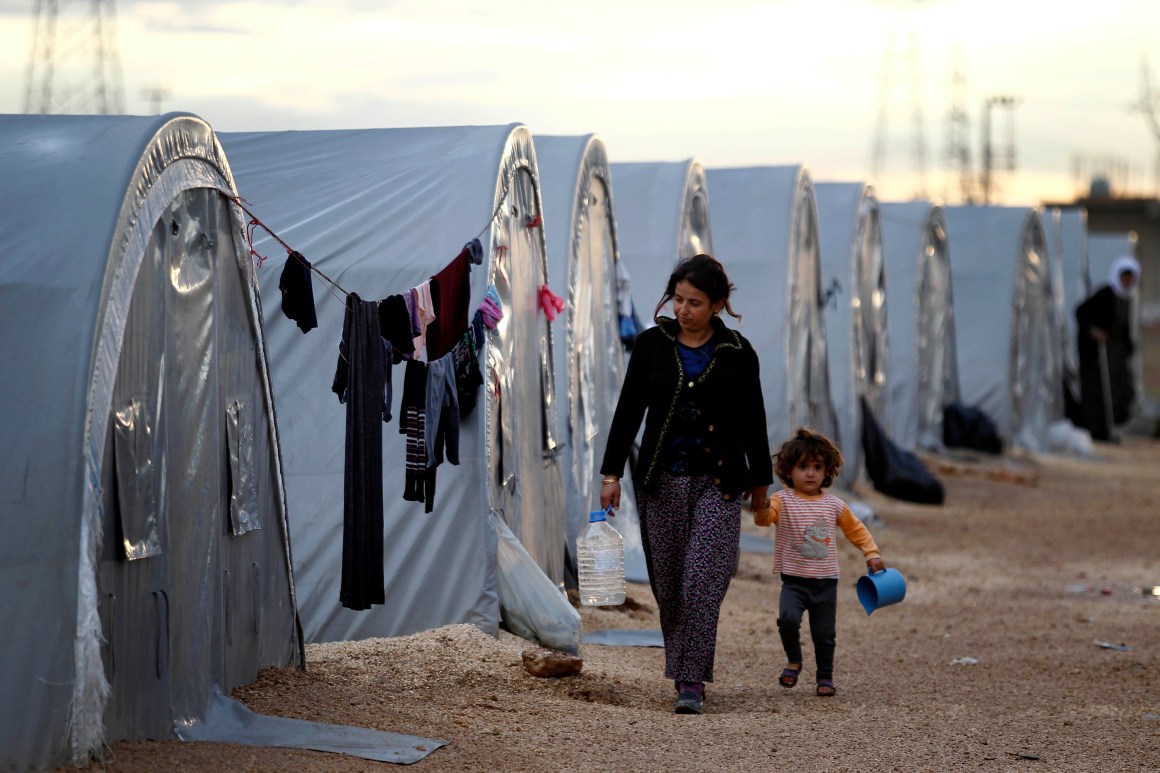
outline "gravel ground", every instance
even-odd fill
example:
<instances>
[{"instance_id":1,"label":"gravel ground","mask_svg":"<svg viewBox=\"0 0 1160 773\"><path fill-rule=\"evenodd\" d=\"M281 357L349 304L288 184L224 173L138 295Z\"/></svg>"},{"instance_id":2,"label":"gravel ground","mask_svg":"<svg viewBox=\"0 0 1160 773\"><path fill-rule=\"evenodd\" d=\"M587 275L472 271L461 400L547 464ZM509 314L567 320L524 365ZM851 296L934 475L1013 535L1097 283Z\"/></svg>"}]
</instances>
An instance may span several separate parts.
<instances>
[{"instance_id":1,"label":"gravel ground","mask_svg":"<svg viewBox=\"0 0 1160 773\"><path fill-rule=\"evenodd\" d=\"M857 497L873 507L881 522L870 525L887 561L908 578L906 601L867 616L857 602L853 583L864 569L859 553L843 540L835 698L815 697L809 640L802 680L793 691L778 687L776 677L784 663L775 623L778 587L769 556L745 553L722 610L716 672L702 717L672 714L673 686L663 678L662 650L584 646L581 675L543 680L525 672L520 653L533 645L504 631L497 640L463 624L394 639L307 646L308 670L267 670L233 695L256 712L387 730L449 741L409 770L424 771L1014 771L1160 771L1160 598L1149 594L1160 578L1160 442L1128 437L1121 446L1098 446L1096 460L1045 457L976 461L929 460L948 490L945 506L931 507L892 501L859 484ZM395 766L328 753L169 741L115 743L94 771L382 771ZM581 608L585 629L658 627L655 603L647 586L630 585L630 601L620 608ZM745 531L770 535L748 523ZM1131 647L1110 650L1097 642Z\"/></svg>"}]
</instances>

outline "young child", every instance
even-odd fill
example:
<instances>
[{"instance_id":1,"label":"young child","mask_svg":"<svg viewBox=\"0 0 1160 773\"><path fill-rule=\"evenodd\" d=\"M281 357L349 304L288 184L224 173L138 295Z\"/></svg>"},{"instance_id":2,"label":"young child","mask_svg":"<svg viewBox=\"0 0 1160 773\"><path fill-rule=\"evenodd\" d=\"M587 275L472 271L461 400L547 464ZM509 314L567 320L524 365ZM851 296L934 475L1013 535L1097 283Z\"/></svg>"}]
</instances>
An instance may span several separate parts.
<instances>
[{"instance_id":1,"label":"young child","mask_svg":"<svg viewBox=\"0 0 1160 773\"><path fill-rule=\"evenodd\" d=\"M811 638L815 649L817 696L834 696L833 663L836 640L837 591L839 568L837 556L835 527L840 528L850 542L862 550L870 570L879 571L885 568L875 541L865 526L841 499L823 490L831 485L842 467L843 457L835 444L822 434L802 428L773 455L776 476L787 486L772 495L769 506L753 513L757 526L776 525L774 552L774 572L780 574L782 583L777 624L788 661L778 681L785 688L795 687L803 665L800 632L803 613L808 612Z\"/></svg>"}]
</instances>

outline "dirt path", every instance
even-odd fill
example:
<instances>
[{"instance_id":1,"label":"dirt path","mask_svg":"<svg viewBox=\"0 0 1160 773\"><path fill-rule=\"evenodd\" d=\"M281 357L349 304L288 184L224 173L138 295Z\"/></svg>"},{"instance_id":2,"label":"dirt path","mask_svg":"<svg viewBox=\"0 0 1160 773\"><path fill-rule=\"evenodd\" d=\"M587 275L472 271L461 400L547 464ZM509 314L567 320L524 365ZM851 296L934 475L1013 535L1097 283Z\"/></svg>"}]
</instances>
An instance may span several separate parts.
<instances>
[{"instance_id":1,"label":"dirt path","mask_svg":"<svg viewBox=\"0 0 1160 773\"><path fill-rule=\"evenodd\" d=\"M1130 438L1121 447L1099 447L1095 462L1046 456L1011 466L955 465L939 472L948 494L944 507L926 507L888 500L861 486L858 492L884 522L872 528L888 562L909 580L906 601L868 617L857 603L853 583L863 570L859 555L846 543L843 549L836 672L837 698L820 699L813 694L812 651L799 687L786 691L775 683L784 660L774 622L778 589L768 556L745 553L725 603L720 626L717 671L704 716L674 716L672 684L663 680L661 649L584 647L585 666L580 676L546 681L526 674L519 657L527 643L504 632L497 641L468 626L454 626L400 639L308 647L309 671L269 671L234 695L257 712L369 727L450 741L408 771L959 771L1160 771L1160 600L1138 589L1160 585L1160 442ZM114 744L103 767L107 770L381 771L399 768L331 754L166 741ZM648 587L632 585L630 606L614 609L582 609L586 629L658 626ZM1129 651L1107 649L1092 642L1128 645Z\"/></svg>"}]
</instances>

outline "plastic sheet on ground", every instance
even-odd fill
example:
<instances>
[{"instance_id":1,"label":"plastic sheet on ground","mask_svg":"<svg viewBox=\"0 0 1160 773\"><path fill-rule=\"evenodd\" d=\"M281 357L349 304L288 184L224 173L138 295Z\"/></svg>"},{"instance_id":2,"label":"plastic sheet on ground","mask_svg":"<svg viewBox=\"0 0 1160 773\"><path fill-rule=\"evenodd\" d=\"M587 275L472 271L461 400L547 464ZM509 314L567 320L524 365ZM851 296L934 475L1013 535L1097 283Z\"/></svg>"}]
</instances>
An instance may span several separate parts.
<instances>
[{"instance_id":1,"label":"plastic sheet on ground","mask_svg":"<svg viewBox=\"0 0 1160 773\"><path fill-rule=\"evenodd\" d=\"M760 554L772 554L774 548L772 540L768 538L742 533L740 536L740 550L744 552Z\"/></svg>"},{"instance_id":2,"label":"plastic sheet on ground","mask_svg":"<svg viewBox=\"0 0 1160 773\"><path fill-rule=\"evenodd\" d=\"M581 641L585 644L612 646L655 647L664 648L663 635L659 629L647 629L643 630L631 629L608 629L584 634Z\"/></svg>"},{"instance_id":3,"label":"plastic sheet on ground","mask_svg":"<svg viewBox=\"0 0 1160 773\"><path fill-rule=\"evenodd\" d=\"M850 498L848 498L848 506L854 515L858 517L863 523L868 526L884 524L883 520L870 504Z\"/></svg>"},{"instance_id":4,"label":"plastic sheet on ground","mask_svg":"<svg viewBox=\"0 0 1160 773\"><path fill-rule=\"evenodd\" d=\"M182 741L205 741L261 747L294 748L330 752L383 762L410 764L420 760L439 747L446 745L447 741L399 734L359 727L336 725L258 714L215 689L203 721L175 724L175 734Z\"/></svg>"},{"instance_id":5,"label":"plastic sheet on ground","mask_svg":"<svg viewBox=\"0 0 1160 773\"><path fill-rule=\"evenodd\" d=\"M624 549L624 579L632 583L648 584L648 565L645 561L644 549L640 547L639 531L636 550L630 550L627 543ZM628 543L629 539L624 541Z\"/></svg>"}]
</instances>

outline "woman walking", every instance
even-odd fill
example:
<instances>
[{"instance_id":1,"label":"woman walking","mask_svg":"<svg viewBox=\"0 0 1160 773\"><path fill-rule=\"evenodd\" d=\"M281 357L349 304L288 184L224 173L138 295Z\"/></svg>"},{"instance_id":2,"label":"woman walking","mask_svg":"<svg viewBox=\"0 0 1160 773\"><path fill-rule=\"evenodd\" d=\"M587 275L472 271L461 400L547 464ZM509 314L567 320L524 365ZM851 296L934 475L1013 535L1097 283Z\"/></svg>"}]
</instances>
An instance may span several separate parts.
<instances>
[{"instance_id":1,"label":"woman walking","mask_svg":"<svg viewBox=\"0 0 1160 773\"><path fill-rule=\"evenodd\" d=\"M747 339L725 326L719 317L722 310L739 319L728 303L732 287L721 263L705 254L682 261L672 273L654 315L655 325L636 339L610 430L602 465L601 504L618 508L622 473L643 420L645 428L639 453L631 473L641 515L642 540L652 588L658 605L665 648L665 673L677 689L676 713L700 714L703 710L704 683L712 681L719 612L738 559L741 502L748 498L754 510L768 507L768 488L773 479L757 356ZM660 316L661 309L671 301L675 318Z\"/></svg>"}]
</instances>

